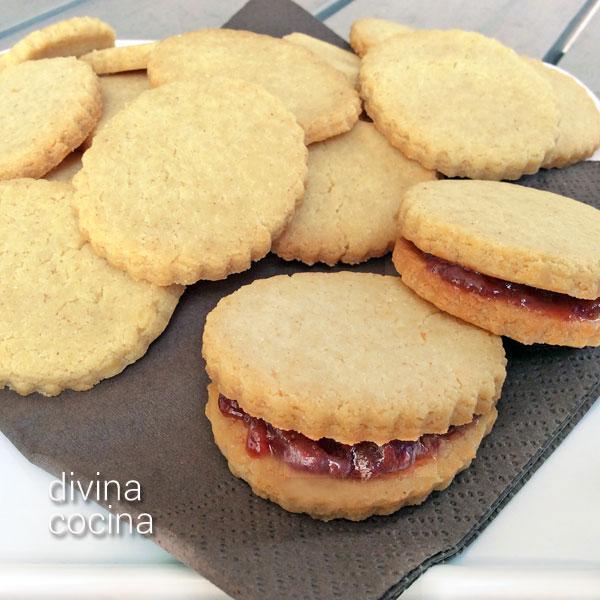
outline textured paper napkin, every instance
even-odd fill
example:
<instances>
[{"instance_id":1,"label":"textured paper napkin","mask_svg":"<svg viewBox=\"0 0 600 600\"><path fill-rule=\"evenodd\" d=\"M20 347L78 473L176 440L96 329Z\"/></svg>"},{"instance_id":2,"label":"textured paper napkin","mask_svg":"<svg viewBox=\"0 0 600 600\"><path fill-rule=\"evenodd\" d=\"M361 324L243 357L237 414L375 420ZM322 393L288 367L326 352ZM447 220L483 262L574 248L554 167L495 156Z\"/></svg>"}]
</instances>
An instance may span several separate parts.
<instances>
[{"instance_id":1,"label":"textured paper napkin","mask_svg":"<svg viewBox=\"0 0 600 600\"><path fill-rule=\"evenodd\" d=\"M200 350L204 318L221 297L257 278L310 269L269 256L249 271L220 282L200 283L187 289L166 332L153 344L143 359L85 393L66 392L52 399L34 395L24 398L6 390L0 391L0 428L29 460L54 474L72 470L81 481L96 479L97 470L108 479L141 481L144 502L127 505L113 502L112 511L150 512L154 518L156 542L234 597L245 600L369 600L394 598L428 567L455 554L477 536L512 494L517 491L594 402L600 391L600 349L573 349L538 346L527 347L505 340L509 361L508 376L499 406L499 419L491 435L484 440L476 460L446 491L432 495L423 505L360 523L339 521L324 523L287 512L254 496L246 484L230 475L224 460L213 443L209 425L203 413L207 382ZM281 35L296 29L343 45L341 40L297 6L284 1L253 0L228 25ZM600 163L584 163L567 169L547 171L523 179L520 183L565 194L600 207ZM394 270L389 259L377 259L351 270L393 274Z\"/></svg>"}]
</instances>

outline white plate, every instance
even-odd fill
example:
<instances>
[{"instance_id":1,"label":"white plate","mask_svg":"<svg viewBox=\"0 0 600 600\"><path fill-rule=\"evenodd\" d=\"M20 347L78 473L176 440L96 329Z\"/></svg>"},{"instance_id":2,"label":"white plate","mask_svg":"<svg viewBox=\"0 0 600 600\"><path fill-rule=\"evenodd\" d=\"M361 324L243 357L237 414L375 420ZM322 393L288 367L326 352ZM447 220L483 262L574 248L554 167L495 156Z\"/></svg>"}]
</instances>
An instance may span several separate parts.
<instances>
[{"instance_id":1,"label":"white plate","mask_svg":"<svg viewBox=\"0 0 600 600\"><path fill-rule=\"evenodd\" d=\"M447 564L432 567L402 596L402 600L467 600L496 599L562 600L567 597L587 600L600 599L600 520L597 516L600 496L600 401L594 406L560 446L477 539L462 553ZM131 600L222 600L228 597L200 575L185 567L149 540L136 536L117 538L56 539L47 530L48 521L57 508L48 500L48 487L53 478L21 456L5 437L0 434L0 600L32 599L127 598ZM68 506L66 512L107 512L92 503ZM117 46L144 43L151 40L119 40ZM574 77L585 88L600 110L600 101L585 85ZM589 160L600 160L599 151Z\"/></svg>"}]
</instances>

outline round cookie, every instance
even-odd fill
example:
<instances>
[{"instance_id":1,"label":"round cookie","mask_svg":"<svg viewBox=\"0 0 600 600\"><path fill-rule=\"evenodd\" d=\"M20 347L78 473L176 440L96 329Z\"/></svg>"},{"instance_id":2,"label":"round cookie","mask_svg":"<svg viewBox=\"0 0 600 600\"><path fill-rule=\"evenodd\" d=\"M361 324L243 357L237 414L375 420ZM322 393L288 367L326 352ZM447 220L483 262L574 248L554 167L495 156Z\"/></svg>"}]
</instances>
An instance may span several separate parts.
<instances>
[{"instance_id":1,"label":"round cookie","mask_svg":"<svg viewBox=\"0 0 600 600\"><path fill-rule=\"evenodd\" d=\"M389 20L378 18L362 18L354 21L351 26L349 38L350 44L353 49L359 57L363 57L369 49L396 35L412 32L413 29L395 22Z\"/></svg>"},{"instance_id":2,"label":"round cookie","mask_svg":"<svg viewBox=\"0 0 600 600\"><path fill-rule=\"evenodd\" d=\"M0 137L3 141L0 151L0 179L10 179L22 177L41 177L57 165L71 152L81 144L99 120L102 108L101 94L97 77L88 66L73 57L36 60L9 67L0 72Z\"/></svg>"},{"instance_id":3,"label":"round cookie","mask_svg":"<svg viewBox=\"0 0 600 600\"><path fill-rule=\"evenodd\" d=\"M96 49L101 49L114 46L115 38L115 31L106 23L96 18L83 16L57 22L27 35L13 46L4 56L2 62L4 66L18 64L30 60L68 56L80 56Z\"/></svg>"},{"instance_id":4,"label":"round cookie","mask_svg":"<svg viewBox=\"0 0 600 600\"><path fill-rule=\"evenodd\" d=\"M546 168L560 168L583 160L591 156L600 145L600 112L585 88L572 77L537 60L527 61L535 68L536 72L550 83L554 91L560 116L559 121L559 134L555 147L548 152L541 167Z\"/></svg>"},{"instance_id":5,"label":"round cookie","mask_svg":"<svg viewBox=\"0 0 600 600\"><path fill-rule=\"evenodd\" d=\"M111 75L99 76L103 105L102 115L95 128L84 142L82 147L85 149L89 148L95 135L102 129L111 118L145 90L149 89L149 84L145 71L137 72L119 73Z\"/></svg>"},{"instance_id":6,"label":"round cookie","mask_svg":"<svg viewBox=\"0 0 600 600\"><path fill-rule=\"evenodd\" d=\"M404 506L422 503L432 491L446 489L456 474L469 466L483 437L491 430L497 415L494 408L483 415L460 436L453 438L450 443L442 443L435 458L414 466L408 471L397 476L387 476L367 481L339 479L304 473L299 474L276 457L264 456L258 459L251 457L246 450L246 428L240 421L227 418L218 410L216 386L210 385L206 413L211 423L215 442L227 460L230 471L250 484L254 493L261 497L275 502L290 512L305 512L315 518L327 521L336 518L343 518L355 521L362 520L372 515L388 515Z\"/></svg>"},{"instance_id":7,"label":"round cookie","mask_svg":"<svg viewBox=\"0 0 600 600\"><path fill-rule=\"evenodd\" d=\"M357 87L357 82L360 65L360 58L351 52L319 39L299 32L294 32L283 37L283 39L302 46L306 48L346 76L353 87Z\"/></svg>"},{"instance_id":8,"label":"round cookie","mask_svg":"<svg viewBox=\"0 0 600 600\"><path fill-rule=\"evenodd\" d=\"M161 288L142 282L136 282L98 257L82 239L70 203L71 188L68 184L41 180L21 179L0 183L0 271L11 275L4 280L0 301L0 386L9 386L23 396L36 391L46 395L55 395L65 389L87 390L102 379L113 376L144 355L149 345L165 328L176 305L182 288Z\"/></svg>"},{"instance_id":9,"label":"round cookie","mask_svg":"<svg viewBox=\"0 0 600 600\"><path fill-rule=\"evenodd\" d=\"M369 441L381 444L394 440L415 440L425 433L446 433L449 426L470 423L476 415L490 413L498 399L505 375L505 356L500 338L449 316L418 297L396 277L350 272L333 273L305 273L259 280L222 299L207 318L203 338L203 354L209 376L221 394L236 401L251 416L261 418L280 429L298 431L314 441L324 437L346 444Z\"/></svg>"},{"instance_id":10,"label":"round cookie","mask_svg":"<svg viewBox=\"0 0 600 600\"><path fill-rule=\"evenodd\" d=\"M558 112L551 85L512 50L494 40L477 33L454 30L448 31L427 31L423 30L396 36L370 50L362 61L359 79L366 110L380 131L407 156L450 177L458 176L476 179L517 179L523 174L537 172L558 137Z\"/></svg>"},{"instance_id":11,"label":"round cookie","mask_svg":"<svg viewBox=\"0 0 600 600\"><path fill-rule=\"evenodd\" d=\"M435 172L426 170L417 163L406 158L386 141L371 123L359 121L350 132L311 146L309 150L307 185L303 201L284 232L273 244L273 251L282 258L289 260L296 259L310 265L320 261L330 265L340 262L355 264L386 253L392 248L397 236L397 216L400 200L407 188L416 183L437 178Z\"/></svg>"},{"instance_id":12,"label":"round cookie","mask_svg":"<svg viewBox=\"0 0 600 600\"><path fill-rule=\"evenodd\" d=\"M194 79L203 75L239 78L260 85L279 98L292 112L304 130L307 145L349 130L358 119L361 109L360 101L356 91L344 76L305 48L284 40L250 32L222 29L216 30L206 29L168 38L161 42L151 54L148 63L148 75L152 86L157 86L176 80Z\"/></svg>"},{"instance_id":13,"label":"round cookie","mask_svg":"<svg viewBox=\"0 0 600 600\"><path fill-rule=\"evenodd\" d=\"M151 52L157 44L155 41L151 43L139 44L95 50L80 57L80 59L88 63L97 74L107 74L146 69L149 56Z\"/></svg>"},{"instance_id":14,"label":"round cookie","mask_svg":"<svg viewBox=\"0 0 600 600\"><path fill-rule=\"evenodd\" d=\"M200 279L220 279L248 268L252 261L263 257L270 249L273 236L280 234L303 194L307 151L303 141L303 132L282 102L260 87L241 80L211 77L189 82L175 82L144 92L113 117L95 137L92 147L83 155L83 167L73 180L76 190L74 200L80 227L98 254L134 277L162 285L192 283Z\"/></svg>"},{"instance_id":15,"label":"round cookie","mask_svg":"<svg viewBox=\"0 0 600 600\"><path fill-rule=\"evenodd\" d=\"M588 205L560 195L513 184L500 182L442 180L419 184L408 190L402 200L399 212L400 234L424 252L496 278L564 294L577 298L594 300L600 296L600 211Z\"/></svg>"}]
</instances>

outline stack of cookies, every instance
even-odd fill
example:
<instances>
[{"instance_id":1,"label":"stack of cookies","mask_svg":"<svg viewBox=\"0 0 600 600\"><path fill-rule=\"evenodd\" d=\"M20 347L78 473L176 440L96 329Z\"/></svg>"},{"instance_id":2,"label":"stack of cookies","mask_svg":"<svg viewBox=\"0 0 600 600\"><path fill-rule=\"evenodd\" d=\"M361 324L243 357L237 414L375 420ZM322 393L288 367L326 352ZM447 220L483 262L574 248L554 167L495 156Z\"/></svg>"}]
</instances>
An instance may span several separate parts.
<instances>
[{"instance_id":1,"label":"stack of cookies","mask_svg":"<svg viewBox=\"0 0 600 600\"><path fill-rule=\"evenodd\" d=\"M355 22L349 38L356 55L297 32L280 39L245 31L204 29L148 44L116 48L113 28L97 19L77 17L29 35L0 57L0 267L4 275L0 297L0 384L23 394L86 390L140 358L167 325L185 286L245 271L269 253L306 264L353 265L391 252L400 277L351 272L312 272L259 280L222 299L207 319L201 348L211 380L206 408L216 442L234 474L246 480L258 495L319 519L362 519L423 501L432 491L443 489L474 457L481 441L493 426L507 366L501 335L529 344L600 345L600 212L572 199L499 181L584 160L600 145L600 115L588 92L570 77L474 32L418 31L377 18Z\"/></svg>"}]
</instances>

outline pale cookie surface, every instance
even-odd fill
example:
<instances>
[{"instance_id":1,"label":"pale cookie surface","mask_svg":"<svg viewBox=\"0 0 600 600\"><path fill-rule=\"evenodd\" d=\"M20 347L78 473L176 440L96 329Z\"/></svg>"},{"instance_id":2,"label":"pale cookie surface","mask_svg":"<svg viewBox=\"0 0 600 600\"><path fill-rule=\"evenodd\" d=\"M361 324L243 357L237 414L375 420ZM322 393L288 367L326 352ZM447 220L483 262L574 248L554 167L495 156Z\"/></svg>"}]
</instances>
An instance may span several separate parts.
<instances>
[{"instance_id":1,"label":"pale cookie surface","mask_svg":"<svg viewBox=\"0 0 600 600\"><path fill-rule=\"evenodd\" d=\"M400 24L389 20L378 18L362 18L353 22L350 31L349 41L351 46L358 56L363 57L369 49L396 35L412 32L412 28Z\"/></svg>"},{"instance_id":2,"label":"pale cookie surface","mask_svg":"<svg viewBox=\"0 0 600 600\"><path fill-rule=\"evenodd\" d=\"M84 16L57 22L42 29L30 33L11 48L2 59L5 65L17 64L29 60L67 56L80 56L96 49L101 49L114 46L115 38L115 32L108 24L96 18Z\"/></svg>"},{"instance_id":3,"label":"pale cookie surface","mask_svg":"<svg viewBox=\"0 0 600 600\"><path fill-rule=\"evenodd\" d=\"M110 119L144 91L149 89L149 83L145 72L132 72L130 73L121 73L99 77L103 104L102 115L95 128L85 141L83 145L84 148L89 148L95 135L107 124Z\"/></svg>"},{"instance_id":4,"label":"pale cookie surface","mask_svg":"<svg viewBox=\"0 0 600 600\"><path fill-rule=\"evenodd\" d=\"M393 261L404 282L420 296L446 312L495 334L509 337L525 344L541 343L574 347L595 346L600 345L600 319L568 319L552 311L537 310L531 306L511 303L502 300L485 297L476 292L460 288L433 272L420 252L412 245L401 238L394 248Z\"/></svg>"},{"instance_id":5,"label":"pale cookie surface","mask_svg":"<svg viewBox=\"0 0 600 600\"><path fill-rule=\"evenodd\" d=\"M336 518L343 518L358 521L373 515L388 515L404 506L422 503L432 491L446 489L456 474L468 467L473 459L483 437L491 430L497 415L496 409L492 408L462 434L442 443L435 459L429 459L404 472L366 481L343 480L296 471L277 458L270 455L258 458L249 457L246 447L247 429L242 422L224 416L219 410L217 400L218 393L213 386L209 386L209 400L205 411L210 421L216 444L227 459L230 471L247 482L255 494L278 504L288 511L307 513L315 518L327 521Z\"/></svg>"},{"instance_id":6,"label":"pale cookie surface","mask_svg":"<svg viewBox=\"0 0 600 600\"><path fill-rule=\"evenodd\" d=\"M553 148L558 135L558 112L551 85L513 51L494 40L476 33L453 30L449 31L418 31L397 36L371 50L363 59L359 78L366 109L380 131L407 156L448 176L458 176L476 179L516 179L526 173L534 173L539 169L548 151Z\"/></svg>"},{"instance_id":7,"label":"pale cookie surface","mask_svg":"<svg viewBox=\"0 0 600 600\"><path fill-rule=\"evenodd\" d=\"M193 82L176 82L146 91L113 117L95 138L92 146L84 155L82 169L73 180L77 192L74 200L81 228L99 254L138 279L146 279L160 285L192 283L200 279L220 279L248 268L252 261L263 257L271 248L272 237L280 234L303 194L307 151L303 141L303 132L292 115L278 99L259 87L240 80L212 77Z\"/></svg>"},{"instance_id":8,"label":"pale cookie surface","mask_svg":"<svg viewBox=\"0 0 600 600\"><path fill-rule=\"evenodd\" d=\"M535 68L537 73L546 79L551 85L554 91L560 116L559 123L559 134L555 147L550 150L546 156L542 165L545 168L563 167L583 160L591 156L600 145L600 112L585 88L570 76L537 60L530 60L529 63Z\"/></svg>"},{"instance_id":9,"label":"pale cookie surface","mask_svg":"<svg viewBox=\"0 0 600 600\"><path fill-rule=\"evenodd\" d=\"M498 278L580 298L593 299L600 297L600 211L588 205L560 195L503 182L465 181L446 180L419 184L410 189L402 200L399 213L400 233L423 251L470 269Z\"/></svg>"},{"instance_id":10,"label":"pale cookie surface","mask_svg":"<svg viewBox=\"0 0 600 600\"><path fill-rule=\"evenodd\" d=\"M158 42L150 43L108 48L100 50L95 50L80 57L84 61L88 63L97 74L107 74L146 69L150 53Z\"/></svg>"},{"instance_id":11,"label":"pale cookie surface","mask_svg":"<svg viewBox=\"0 0 600 600\"><path fill-rule=\"evenodd\" d=\"M417 163L406 158L396 149L392 147L371 123L359 121L351 131L326 141L310 146L309 151L307 186L303 201L284 232L274 243L274 252L287 260L297 259L310 265L320 261L330 265L340 262L355 264L376 256L381 256L391 249L397 236L397 215L401 197L408 187L419 182L436 179L435 172L426 170Z\"/></svg>"},{"instance_id":12,"label":"pale cookie surface","mask_svg":"<svg viewBox=\"0 0 600 600\"><path fill-rule=\"evenodd\" d=\"M203 75L239 78L263 86L282 101L289 108L305 131L305 139L308 144L348 131L357 120L361 110L360 102L357 92L343 75L304 47L276 38L246 31L220 30L207 29L169 38L159 43L156 49L151 53L148 64L148 75L152 86L157 86L175 80L195 79Z\"/></svg>"},{"instance_id":13,"label":"pale cookie surface","mask_svg":"<svg viewBox=\"0 0 600 600\"><path fill-rule=\"evenodd\" d=\"M82 143L99 120L102 108L101 94L98 79L89 66L74 58L70 57L32 61L9 67L0 72L0 137L2 144L0 151L0 179L9 179L21 177L41 177L62 161L65 157Z\"/></svg>"},{"instance_id":14,"label":"pale cookie surface","mask_svg":"<svg viewBox=\"0 0 600 600\"><path fill-rule=\"evenodd\" d=\"M353 87L356 87L360 65L360 58L351 52L343 49L314 37L298 32L294 32L283 37L287 41L300 45L306 48L346 76Z\"/></svg>"},{"instance_id":15,"label":"pale cookie surface","mask_svg":"<svg viewBox=\"0 0 600 600\"><path fill-rule=\"evenodd\" d=\"M98 257L80 236L70 203L71 188L68 184L41 180L22 179L0 183L0 271L11 275L3 281L0 297L0 386L8 386L23 395L36 391L54 396L64 389L86 390L101 380L114 375L145 354L149 345L165 328L177 303L182 288L161 288L142 282L136 282Z\"/></svg>"},{"instance_id":16,"label":"pale cookie surface","mask_svg":"<svg viewBox=\"0 0 600 600\"><path fill-rule=\"evenodd\" d=\"M82 153L79 151L75 151L65 157L65 159L58 165L44 176L44 179L55 181L70 182L74 176L82 167Z\"/></svg>"},{"instance_id":17,"label":"pale cookie surface","mask_svg":"<svg viewBox=\"0 0 600 600\"><path fill-rule=\"evenodd\" d=\"M276 427L298 431L314 440L326 437L350 444L366 441L384 443L394 439L416 439L425 433L445 433L450 425L469 423L474 415L489 412L498 398L505 375L505 356L500 338L451 317L418 297L396 277L352 272L306 273L258 280L221 300L207 318L203 338L203 354L209 376L223 395L237 401L248 414L264 419Z\"/></svg>"}]
</instances>

